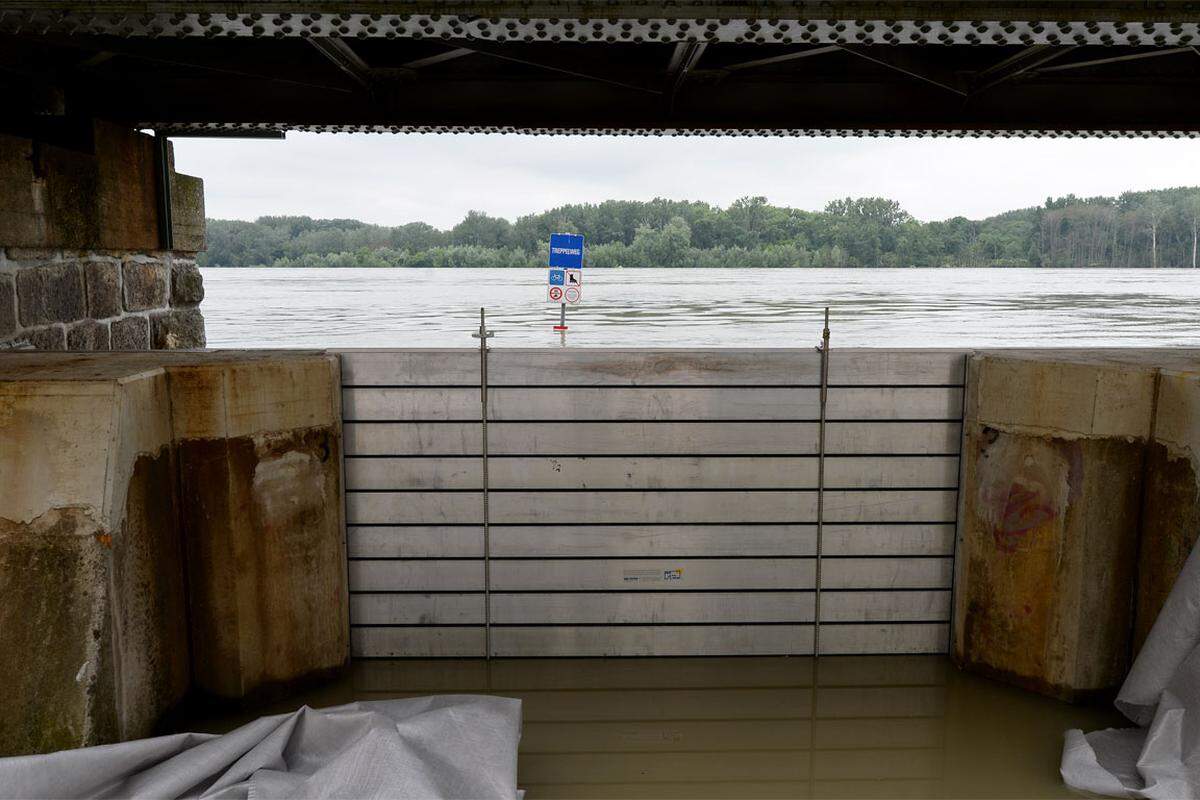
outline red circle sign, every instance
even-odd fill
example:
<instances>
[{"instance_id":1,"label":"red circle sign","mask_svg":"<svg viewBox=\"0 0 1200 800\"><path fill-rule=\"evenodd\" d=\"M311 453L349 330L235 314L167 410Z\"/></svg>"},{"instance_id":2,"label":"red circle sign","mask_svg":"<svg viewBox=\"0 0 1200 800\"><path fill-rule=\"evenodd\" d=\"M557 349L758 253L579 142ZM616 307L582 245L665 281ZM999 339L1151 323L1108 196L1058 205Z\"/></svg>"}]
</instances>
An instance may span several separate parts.
<instances>
[{"instance_id":1,"label":"red circle sign","mask_svg":"<svg viewBox=\"0 0 1200 800\"><path fill-rule=\"evenodd\" d=\"M563 295L563 291L561 287L555 286L549 287L549 296L550 300L555 301L561 300Z\"/></svg>"},{"instance_id":2,"label":"red circle sign","mask_svg":"<svg viewBox=\"0 0 1200 800\"><path fill-rule=\"evenodd\" d=\"M571 303L577 303L580 299L581 293L578 287L572 286L567 288L566 293L566 300Z\"/></svg>"}]
</instances>

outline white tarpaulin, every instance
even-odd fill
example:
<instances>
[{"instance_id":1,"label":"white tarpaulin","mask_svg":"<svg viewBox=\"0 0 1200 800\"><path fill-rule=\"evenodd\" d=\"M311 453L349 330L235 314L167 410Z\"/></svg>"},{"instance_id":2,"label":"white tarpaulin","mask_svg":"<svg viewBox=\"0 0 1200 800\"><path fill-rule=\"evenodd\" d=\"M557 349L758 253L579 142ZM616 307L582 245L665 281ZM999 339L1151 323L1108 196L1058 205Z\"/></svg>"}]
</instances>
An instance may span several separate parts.
<instances>
[{"instance_id":1,"label":"white tarpaulin","mask_svg":"<svg viewBox=\"0 0 1200 800\"><path fill-rule=\"evenodd\" d=\"M496 697L459 695L357 703L317 711L306 707L289 714L261 718L224 735L186 733L41 755L0 759L0 798L296 798L516 798L517 752L521 728L521 701Z\"/></svg>"},{"instance_id":2,"label":"white tarpaulin","mask_svg":"<svg viewBox=\"0 0 1200 800\"><path fill-rule=\"evenodd\" d=\"M1108 796L1165 800L1186 800L1200 797L1200 546L1192 551L1116 700L1117 708L1141 728L1131 729L1110 729L1087 734L1075 729L1067 733L1061 769L1064 781L1073 788Z\"/></svg>"}]
</instances>

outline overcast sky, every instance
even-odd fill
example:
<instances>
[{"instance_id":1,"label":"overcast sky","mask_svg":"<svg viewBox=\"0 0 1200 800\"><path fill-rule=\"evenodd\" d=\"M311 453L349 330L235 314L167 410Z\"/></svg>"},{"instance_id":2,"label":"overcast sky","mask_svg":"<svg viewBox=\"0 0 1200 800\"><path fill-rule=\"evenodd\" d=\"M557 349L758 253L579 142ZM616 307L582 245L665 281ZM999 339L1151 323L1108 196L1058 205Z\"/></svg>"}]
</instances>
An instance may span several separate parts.
<instances>
[{"instance_id":1,"label":"overcast sky","mask_svg":"<svg viewBox=\"0 0 1200 800\"><path fill-rule=\"evenodd\" d=\"M662 197L704 201L723 206L744 195L764 195L774 204L817 210L836 197L883 196L894 199L920 220L943 219L960 214L975 218L1042 203L1047 196L1117 194L1124 190L1200 185L1200 140L713 138L540 137L507 135L292 134L284 140L175 139L177 170L204 178L208 217L246 219L273 214L352 218L389 225L421 220L446 229L474 209L511 219L566 203Z\"/></svg>"}]
</instances>

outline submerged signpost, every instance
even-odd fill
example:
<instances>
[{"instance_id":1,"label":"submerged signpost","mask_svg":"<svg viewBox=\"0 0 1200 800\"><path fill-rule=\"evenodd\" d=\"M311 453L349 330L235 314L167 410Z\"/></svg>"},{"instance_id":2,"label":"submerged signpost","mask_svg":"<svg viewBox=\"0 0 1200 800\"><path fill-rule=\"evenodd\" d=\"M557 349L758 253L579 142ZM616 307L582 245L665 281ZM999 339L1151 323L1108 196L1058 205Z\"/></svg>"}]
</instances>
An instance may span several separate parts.
<instances>
[{"instance_id":1,"label":"submerged signpost","mask_svg":"<svg viewBox=\"0 0 1200 800\"><path fill-rule=\"evenodd\" d=\"M566 308L568 304L575 305L582 300L582 275L584 240L583 235L554 233L550 235L548 266L548 301L560 303L560 323L553 328L562 334L565 344L566 320Z\"/></svg>"}]
</instances>

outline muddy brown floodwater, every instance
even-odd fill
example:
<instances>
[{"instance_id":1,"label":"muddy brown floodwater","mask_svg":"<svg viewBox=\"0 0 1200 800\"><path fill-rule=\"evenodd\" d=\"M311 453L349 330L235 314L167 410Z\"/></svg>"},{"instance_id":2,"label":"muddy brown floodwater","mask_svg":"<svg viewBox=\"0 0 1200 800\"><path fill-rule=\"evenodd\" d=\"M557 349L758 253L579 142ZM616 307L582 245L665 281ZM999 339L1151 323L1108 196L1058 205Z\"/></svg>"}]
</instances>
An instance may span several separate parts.
<instances>
[{"instance_id":1,"label":"muddy brown floodwater","mask_svg":"<svg viewBox=\"0 0 1200 800\"><path fill-rule=\"evenodd\" d=\"M963 673L941 656L822 657L815 674L811 657L603 659L377 660L356 661L344 678L286 702L233 713L208 712L181 721L179 729L225 732L262 714L291 711L304 702L314 707L435 693L486 693L522 699L524 727L519 760L519 784L530 798L1030 798L1078 797L1063 786L1058 773L1063 731L1076 726L1088 730L1124 724L1110 707L1073 706Z\"/></svg>"}]
</instances>

